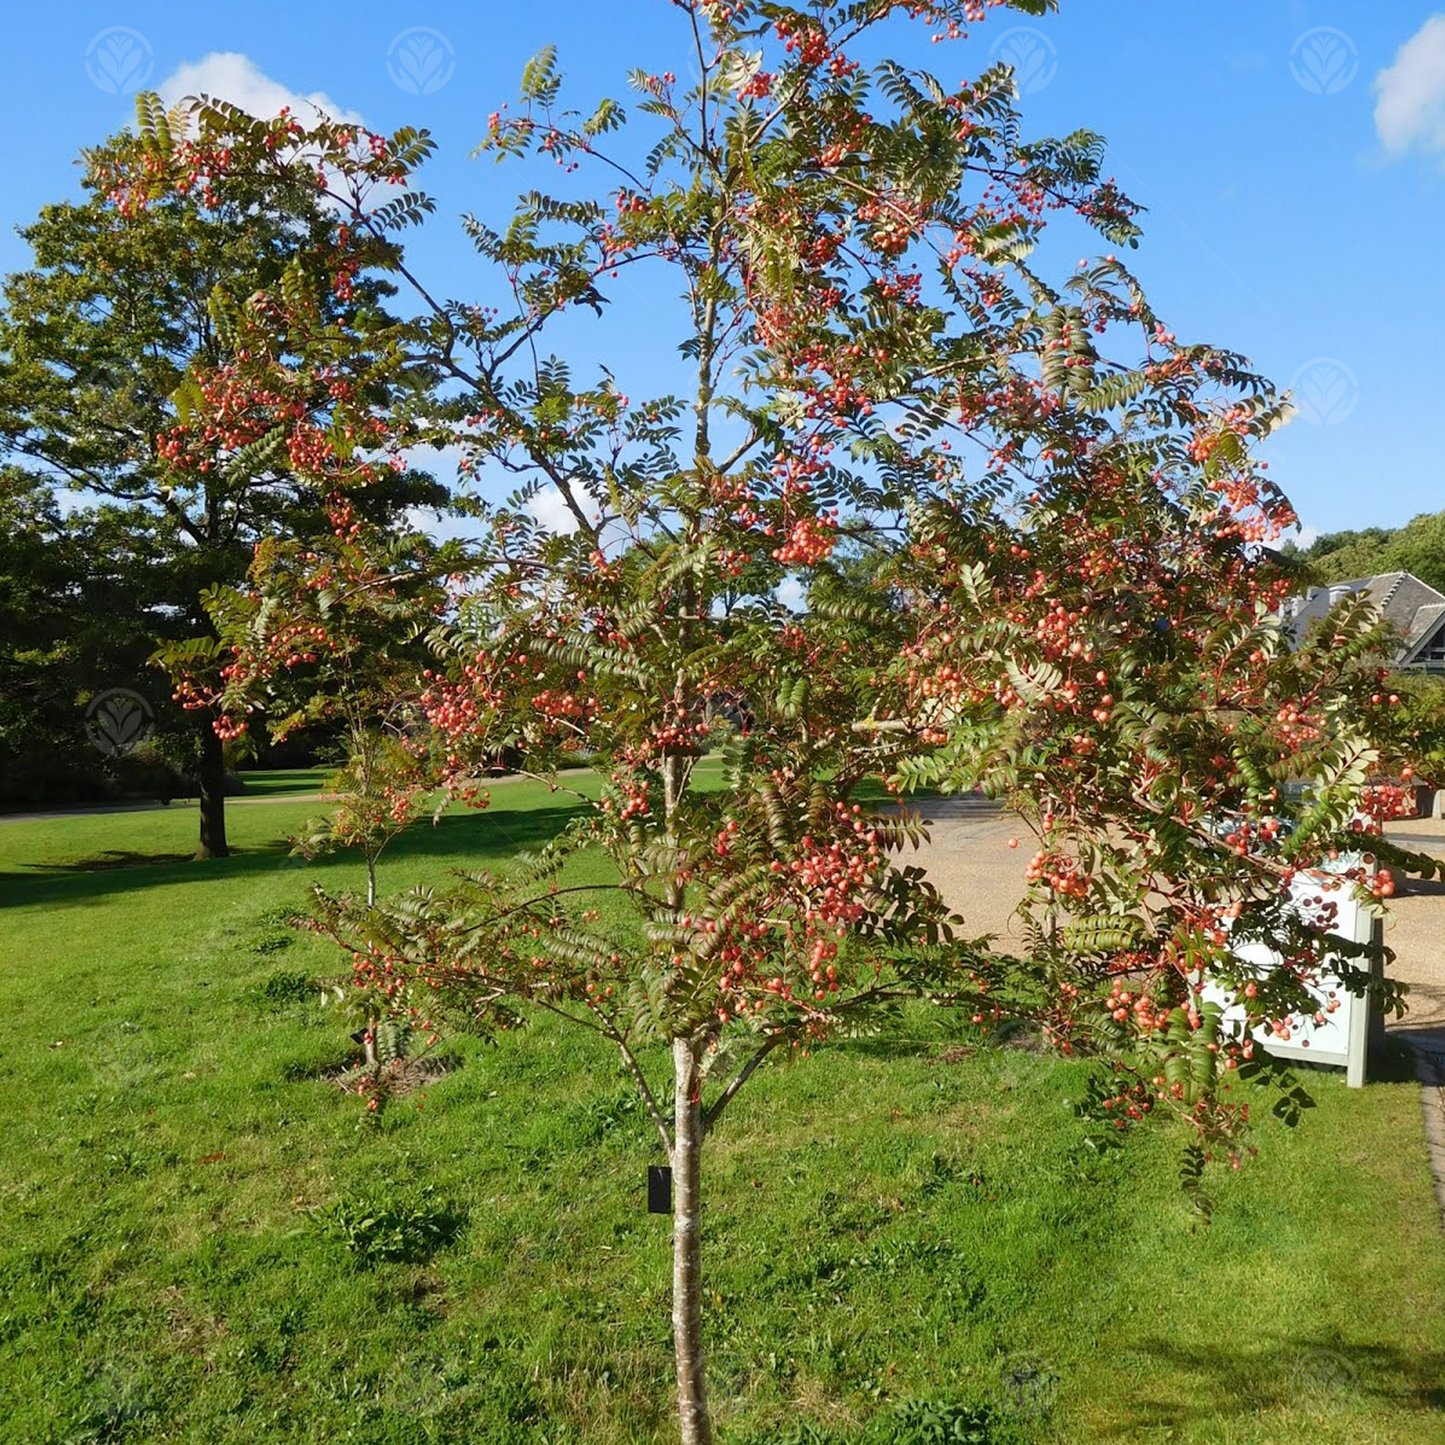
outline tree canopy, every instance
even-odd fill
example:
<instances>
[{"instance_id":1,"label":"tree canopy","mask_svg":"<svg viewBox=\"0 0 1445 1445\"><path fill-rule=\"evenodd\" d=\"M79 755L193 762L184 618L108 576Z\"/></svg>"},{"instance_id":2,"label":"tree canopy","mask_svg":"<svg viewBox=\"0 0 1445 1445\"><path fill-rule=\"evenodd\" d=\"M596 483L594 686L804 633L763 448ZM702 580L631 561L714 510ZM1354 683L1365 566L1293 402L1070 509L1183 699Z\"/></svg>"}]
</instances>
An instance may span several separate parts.
<instances>
[{"instance_id":1,"label":"tree canopy","mask_svg":"<svg viewBox=\"0 0 1445 1445\"><path fill-rule=\"evenodd\" d=\"M1321 582L1345 581L1395 571L1407 571L1445 594L1445 512L1420 513L1400 528L1375 527L1321 534L1308 546L1297 550L1294 555Z\"/></svg>"}]
</instances>

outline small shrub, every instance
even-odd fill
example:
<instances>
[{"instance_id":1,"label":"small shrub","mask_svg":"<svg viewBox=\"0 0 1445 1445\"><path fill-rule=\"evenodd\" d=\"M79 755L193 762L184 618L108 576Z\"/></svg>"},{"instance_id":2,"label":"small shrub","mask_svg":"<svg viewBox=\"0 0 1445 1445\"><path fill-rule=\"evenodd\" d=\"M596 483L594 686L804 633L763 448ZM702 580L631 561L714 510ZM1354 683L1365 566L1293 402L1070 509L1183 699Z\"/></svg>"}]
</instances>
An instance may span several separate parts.
<instances>
[{"instance_id":1,"label":"small shrub","mask_svg":"<svg viewBox=\"0 0 1445 1445\"><path fill-rule=\"evenodd\" d=\"M599 1144L609 1139L625 1138L630 1142L652 1126L636 1088L625 1087L610 1094L585 1100L568 1111L568 1137L573 1147Z\"/></svg>"},{"instance_id":2,"label":"small shrub","mask_svg":"<svg viewBox=\"0 0 1445 1445\"><path fill-rule=\"evenodd\" d=\"M301 1003L317 1001L320 993L320 984L309 975L301 971L279 970L246 990L246 999L255 1004L279 1010Z\"/></svg>"},{"instance_id":3,"label":"small shrub","mask_svg":"<svg viewBox=\"0 0 1445 1445\"><path fill-rule=\"evenodd\" d=\"M254 920L254 929L245 941L249 952L265 956L286 949L295 942L295 911L288 908L279 908L266 911Z\"/></svg>"},{"instance_id":4,"label":"small shrub","mask_svg":"<svg viewBox=\"0 0 1445 1445\"><path fill-rule=\"evenodd\" d=\"M312 1212L313 1221L326 1237L341 1242L358 1261L368 1267L380 1264L422 1262L457 1238L465 1224L465 1214L450 1203L437 1198L434 1187L429 1185L412 1195L376 1195L345 1198Z\"/></svg>"},{"instance_id":5,"label":"small shrub","mask_svg":"<svg viewBox=\"0 0 1445 1445\"><path fill-rule=\"evenodd\" d=\"M1017 1436L1001 1433L996 1414L991 1408L952 1402L909 1400L900 1403L880 1421L876 1421L865 1437L871 1445L1002 1445Z\"/></svg>"}]
</instances>

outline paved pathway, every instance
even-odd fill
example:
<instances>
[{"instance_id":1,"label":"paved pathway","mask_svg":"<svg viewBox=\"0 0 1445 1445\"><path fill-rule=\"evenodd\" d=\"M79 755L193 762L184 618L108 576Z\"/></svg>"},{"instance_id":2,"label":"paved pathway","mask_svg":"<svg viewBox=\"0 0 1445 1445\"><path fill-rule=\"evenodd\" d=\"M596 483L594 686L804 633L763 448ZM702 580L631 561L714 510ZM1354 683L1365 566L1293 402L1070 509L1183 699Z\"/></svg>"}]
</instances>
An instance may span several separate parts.
<instances>
[{"instance_id":1,"label":"paved pathway","mask_svg":"<svg viewBox=\"0 0 1445 1445\"><path fill-rule=\"evenodd\" d=\"M1411 985L1410 1013L1394 1026L1404 1034L1438 1036L1441 1048L1445 1051L1445 881L1408 880L1399 894L1391 900L1390 917L1386 926L1386 941L1398 954L1393 973ZM1387 825L1387 837L1408 849L1445 858L1445 819L1418 819Z\"/></svg>"},{"instance_id":2,"label":"paved pathway","mask_svg":"<svg viewBox=\"0 0 1445 1445\"><path fill-rule=\"evenodd\" d=\"M178 799L169 804L152 801L145 801L100 805L45 812L0 813L0 824L39 821L51 821L74 818L166 810L179 811L196 808L196 802L191 799ZM319 793L294 793L260 797L232 796L226 799L227 808L237 805L250 806L321 801L323 795Z\"/></svg>"},{"instance_id":3,"label":"paved pathway","mask_svg":"<svg viewBox=\"0 0 1445 1445\"><path fill-rule=\"evenodd\" d=\"M962 913L970 933L998 933L1002 944L1019 937L1018 922L1011 916L1024 891L1023 871L1036 846L1033 837L995 803L969 795L918 804L919 810L933 821L932 841L920 861L949 903ZM1385 939L1398 955L1391 974L1411 984L1410 1012L1391 1026L1412 1040L1439 1037L1441 1052L1445 1056L1445 882L1410 882L1392 901ZM1388 835L1406 847L1445 858L1445 820L1412 820L1389 826ZM1020 839L1016 850L1007 845L1013 835Z\"/></svg>"}]
</instances>

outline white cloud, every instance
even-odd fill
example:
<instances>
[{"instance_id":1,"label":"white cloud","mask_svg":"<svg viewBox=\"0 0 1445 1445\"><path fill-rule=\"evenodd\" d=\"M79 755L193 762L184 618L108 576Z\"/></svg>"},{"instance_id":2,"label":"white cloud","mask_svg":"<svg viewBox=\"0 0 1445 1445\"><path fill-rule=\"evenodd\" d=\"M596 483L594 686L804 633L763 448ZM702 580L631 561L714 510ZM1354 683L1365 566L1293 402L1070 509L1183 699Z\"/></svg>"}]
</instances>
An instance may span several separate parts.
<instances>
[{"instance_id":1,"label":"white cloud","mask_svg":"<svg viewBox=\"0 0 1445 1445\"><path fill-rule=\"evenodd\" d=\"M305 124L314 123L320 113L334 120L365 124L359 112L344 108L323 92L299 93L265 75L247 55L235 52L212 52L199 62L182 64L157 87L162 100L168 107L184 97L206 95L235 104L258 118L270 119L286 106Z\"/></svg>"},{"instance_id":2,"label":"white cloud","mask_svg":"<svg viewBox=\"0 0 1445 1445\"><path fill-rule=\"evenodd\" d=\"M563 535L576 531L577 521L559 489L554 485L549 485L535 494L530 500L527 508L542 526L552 533Z\"/></svg>"},{"instance_id":3,"label":"white cloud","mask_svg":"<svg viewBox=\"0 0 1445 1445\"><path fill-rule=\"evenodd\" d=\"M476 539L475 524L468 519L450 515L445 512L423 507L413 507L405 510L405 522L409 528L426 536L438 544L450 541Z\"/></svg>"},{"instance_id":4,"label":"white cloud","mask_svg":"<svg viewBox=\"0 0 1445 1445\"><path fill-rule=\"evenodd\" d=\"M465 448L460 444L451 444L441 448L428 444L411 446L405 453L408 469L428 472L439 482L450 490L456 490L460 475L460 466L465 456Z\"/></svg>"},{"instance_id":5,"label":"white cloud","mask_svg":"<svg viewBox=\"0 0 1445 1445\"><path fill-rule=\"evenodd\" d=\"M1319 538L1320 532L1318 528L1301 523L1291 538L1301 550L1307 549Z\"/></svg>"},{"instance_id":6,"label":"white cloud","mask_svg":"<svg viewBox=\"0 0 1445 1445\"><path fill-rule=\"evenodd\" d=\"M805 610L807 593L802 580L795 574L788 574L776 588L775 595L779 604L793 612L799 612Z\"/></svg>"},{"instance_id":7,"label":"white cloud","mask_svg":"<svg viewBox=\"0 0 1445 1445\"><path fill-rule=\"evenodd\" d=\"M1428 18L1418 31L1401 46L1392 65L1380 72L1373 83L1377 98L1374 118L1376 131L1386 150L1399 156L1415 145L1430 151L1445 152L1445 13L1438 13Z\"/></svg>"}]
</instances>

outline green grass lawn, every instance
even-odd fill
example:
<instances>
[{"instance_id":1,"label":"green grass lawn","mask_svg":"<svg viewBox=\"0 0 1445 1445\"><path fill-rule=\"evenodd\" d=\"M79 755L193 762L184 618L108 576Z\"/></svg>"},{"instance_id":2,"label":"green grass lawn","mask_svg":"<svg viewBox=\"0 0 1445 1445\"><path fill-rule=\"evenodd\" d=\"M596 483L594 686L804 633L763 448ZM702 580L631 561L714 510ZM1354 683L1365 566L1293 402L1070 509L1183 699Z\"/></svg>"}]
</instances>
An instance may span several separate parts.
<instances>
[{"instance_id":1,"label":"green grass lawn","mask_svg":"<svg viewBox=\"0 0 1445 1445\"><path fill-rule=\"evenodd\" d=\"M233 859L189 864L195 821L190 809L0 824L0 1038L6 1167L0 1177L0 1440L22 1442L650 1442L670 1439L669 1223L644 1211L644 1171L659 1146L606 1045L547 1021L491 1047L460 1039L453 1072L374 1121L322 1076L354 1057L345 1027L302 982L339 969L326 947L284 925L312 878L358 887L355 861L297 864L280 839L315 803L232 808ZM797 1066L761 1069L709 1145L705 1253L714 1396L725 1442L955 1440L896 1413L908 1400L991 1407L996 1441L1216 1442L1220 1445L1436 1445L1445 1438L1445 1241L1430 1193L1416 1087L1394 1082L1349 1092L1333 1074L1309 1076L1318 1104L1297 1131L1262 1123L1257 1162L1211 1179L1215 1220L1204 1228L1177 1192L1178 1136L1150 1136L1098 1157L1072 1113L1081 1066L1011 1052L958 1055L959 1025L920 1011L903 1039L842 1043ZM498 786L491 811L418 826L382 861L383 886L396 888L545 838L566 816L566 798L526 783Z\"/></svg>"},{"instance_id":2,"label":"green grass lawn","mask_svg":"<svg viewBox=\"0 0 1445 1445\"><path fill-rule=\"evenodd\" d=\"M244 798L269 798L300 794L314 794L323 790L335 769L323 766L303 769L261 769L242 772L239 776L244 786Z\"/></svg>"}]
</instances>

